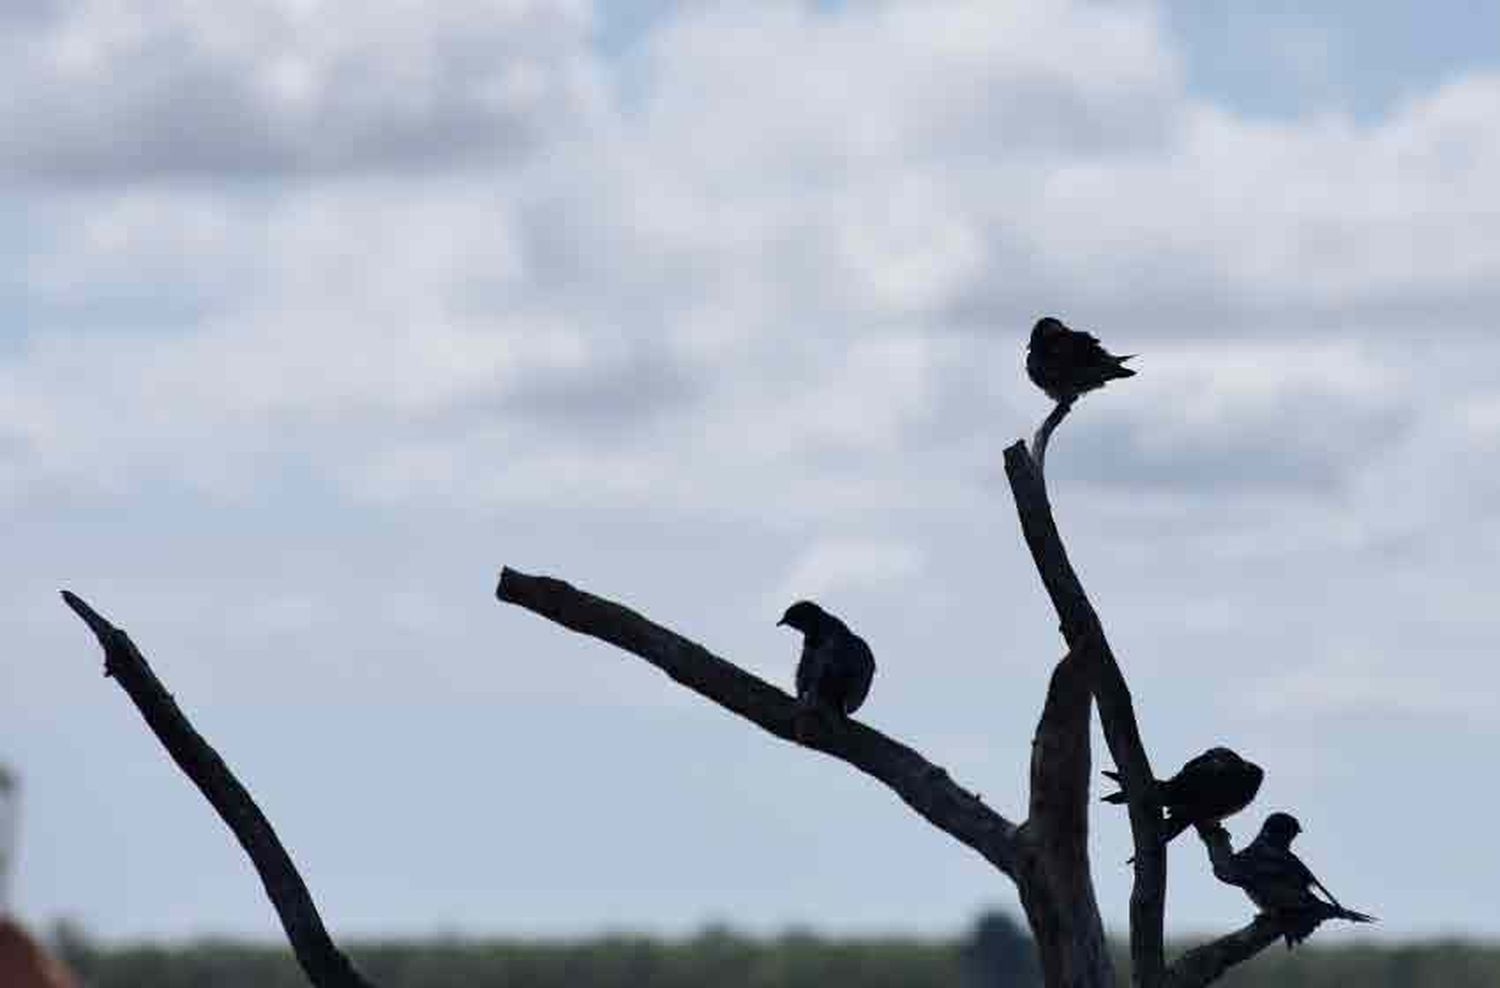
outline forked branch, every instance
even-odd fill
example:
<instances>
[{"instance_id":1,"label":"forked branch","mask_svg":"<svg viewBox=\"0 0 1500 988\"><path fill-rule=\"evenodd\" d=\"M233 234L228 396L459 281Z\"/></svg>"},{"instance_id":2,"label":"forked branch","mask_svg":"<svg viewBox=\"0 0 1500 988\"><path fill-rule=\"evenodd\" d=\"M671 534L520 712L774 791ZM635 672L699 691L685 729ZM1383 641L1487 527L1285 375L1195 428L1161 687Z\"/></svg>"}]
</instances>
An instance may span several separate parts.
<instances>
[{"instance_id":1,"label":"forked branch","mask_svg":"<svg viewBox=\"0 0 1500 988\"><path fill-rule=\"evenodd\" d=\"M791 696L690 640L621 605L577 589L563 581L504 568L495 594L502 601L515 604L569 629L602 640L642 658L688 688L780 738L830 755L883 782L924 818L982 856L1002 872L1014 876L1018 857L1017 827L952 780L945 771L905 745L852 719L840 723L805 717L798 724L798 705Z\"/></svg>"},{"instance_id":2,"label":"forked branch","mask_svg":"<svg viewBox=\"0 0 1500 988\"><path fill-rule=\"evenodd\" d=\"M358 972L329 936L300 874L269 823L246 790L216 752L194 728L126 633L106 620L79 597L66 590L61 593L66 604L89 626L105 652L105 675L113 678L125 690L154 734L235 835L257 870L302 969L315 988L371 988L371 984Z\"/></svg>"},{"instance_id":3,"label":"forked branch","mask_svg":"<svg viewBox=\"0 0 1500 988\"><path fill-rule=\"evenodd\" d=\"M1135 877L1131 900L1131 948L1133 984L1153 988L1161 983L1165 969L1163 938L1166 859L1162 836L1162 815L1151 766L1139 733L1129 690L1109 647L1103 628L1070 562L1055 523L1042 474L1022 441L1005 450L1005 466L1023 533L1040 576L1060 620L1062 634L1073 652L1089 656L1093 690L1107 743L1121 776L1129 811L1135 850Z\"/></svg>"},{"instance_id":4,"label":"forked branch","mask_svg":"<svg viewBox=\"0 0 1500 988\"><path fill-rule=\"evenodd\" d=\"M1216 980L1231 967L1255 955L1283 934L1282 922L1262 915L1245 927L1187 952L1169 967L1165 965L1163 936L1167 849L1162 841L1162 812L1150 763L1139 731L1129 688L1108 644L1101 623L1069 561L1054 519L1040 466L1028 453L1024 443L1018 442L1005 451L1006 470L1024 534L1039 573L1060 620L1062 632L1075 657L1089 658L1092 688L1108 746L1120 772L1129 810L1135 852L1130 934L1133 984L1146 988L1200 988ZM1067 411L1066 405L1058 405L1036 436L1044 444Z\"/></svg>"}]
</instances>

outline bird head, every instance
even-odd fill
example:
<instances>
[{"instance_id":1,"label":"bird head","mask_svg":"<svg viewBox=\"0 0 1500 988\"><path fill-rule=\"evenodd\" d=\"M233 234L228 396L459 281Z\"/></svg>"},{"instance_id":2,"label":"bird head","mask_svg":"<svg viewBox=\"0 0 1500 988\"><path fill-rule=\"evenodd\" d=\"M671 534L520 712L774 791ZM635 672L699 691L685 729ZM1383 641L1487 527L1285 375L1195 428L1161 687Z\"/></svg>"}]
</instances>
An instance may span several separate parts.
<instances>
[{"instance_id":1,"label":"bird head","mask_svg":"<svg viewBox=\"0 0 1500 988\"><path fill-rule=\"evenodd\" d=\"M1028 346L1036 346L1047 337L1068 332L1067 327L1062 321L1054 317L1048 316L1038 320L1032 330Z\"/></svg>"},{"instance_id":2,"label":"bird head","mask_svg":"<svg viewBox=\"0 0 1500 988\"><path fill-rule=\"evenodd\" d=\"M1301 832L1302 828L1298 820L1289 813L1281 812L1276 812L1269 815L1264 822L1261 831L1261 836L1276 847L1289 848L1293 839Z\"/></svg>"},{"instance_id":3,"label":"bird head","mask_svg":"<svg viewBox=\"0 0 1500 988\"><path fill-rule=\"evenodd\" d=\"M805 600L799 600L788 607L781 619L777 622L778 626L788 626L807 634L817 629L828 616L816 603Z\"/></svg>"}]
</instances>

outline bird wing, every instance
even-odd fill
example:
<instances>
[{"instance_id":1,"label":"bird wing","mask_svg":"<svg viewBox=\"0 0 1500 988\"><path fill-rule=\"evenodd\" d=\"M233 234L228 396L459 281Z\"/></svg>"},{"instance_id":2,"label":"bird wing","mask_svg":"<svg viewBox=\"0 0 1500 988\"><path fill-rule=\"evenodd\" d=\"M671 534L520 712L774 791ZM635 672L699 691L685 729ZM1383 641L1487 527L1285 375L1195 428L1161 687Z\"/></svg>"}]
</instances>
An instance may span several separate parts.
<instances>
[{"instance_id":1,"label":"bird wing","mask_svg":"<svg viewBox=\"0 0 1500 988\"><path fill-rule=\"evenodd\" d=\"M1200 815L1204 805L1213 801L1216 780L1222 766L1219 759L1211 752L1205 752L1189 760L1178 773L1163 783L1163 800L1167 806L1191 818Z\"/></svg>"},{"instance_id":2,"label":"bird wing","mask_svg":"<svg viewBox=\"0 0 1500 988\"><path fill-rule=\"evenodd\" d=\"M1372 923L1378 921L1378 917L1349 909L1345 907L1338 906L1334 915L1338 918L1357 923Z\"/></svg>"},{"instance_id":3,"label":"bird wing","mask_svg":"<svg viewBox=\"0 0 1500 988\"><path fill-rule=\"evenodd\" d=\"M832 643L832 659L829 671L829 691L844 713L851 713L859 707L867 697L872 681L875 668L873 653L863 639L850 631L836 637Z\"/></svg>"},{"instance_id":4,"label":"bird wing","mask_svg":"<svg viewBox=\"0 0 1500 988\"><path fill-rule=\"evenodd\" d=\"M1120 366L1126 358L1115 356L1102 346L1096 337L1084 332L1076 331L1069 336L1058 341L1057 354L1062 364L1088 379L1100 374L1108 374L1124 369Z\"/></svg>"},{"instance_id":5,"label":"bird wing","mask_svg":"<svg viewBox=\"0 0 1500 988\"><path fill-rule=\"evenodd\" d=\"M825 674L828 658L826 651L823 647L815 647L808 642L804 641L795 677L796 690L799 699L816 699L815 695Z\"/></svg>"},{"instance_id":6,"label":"bird wing","mask_svg":"<svg viewBox=\"0 0 1500 988\"><path fill-rule=\"evenodd\" d=\"M1212 748L1188 760L1178 775L1190 775L1199 773L1209 769L1216 769L1224 767L1229 761L1221 748Z\"/></svg>"},{"instance_id":7,"label":"bird wing","mask_svg":"<svg viewBox=\"0 0 1500 988\"><path fill-rule=\"evenodd\" d=\"M1308 869L1303 864L1303 869L1310 884L1322 892L1326 896L1330 903L1341 910L1344 908L1334 895Z\"/></svg>"},{"instance_id":8,"label":"bird wing","mask_svg":"<svg viewBox=\"0 0 1500 988\"><path fill-rule=\"evenodd\" d=\"M1282 911L1306 910L1319 902L1309 889L1309 873L1303 864L1290 851L1264 844L1258 838L1233 858L1233 883L1243 888L1255 903L1263 909Z\"/></svg>"},{"instance_id":9,"label":"bird wing","mask_svg":"<svg viewBox=\"0 0 1500 988\"><path fill-rule=\"evenodd\" d=\"M1165 784L1164 802L1174 814L1196 822L1222 819L1244 808L1253 798L1259 786L1248 770L1248 765L1220 752L1207 752L1189 761L1180 772Z\"/></svg>"}]
</instances>

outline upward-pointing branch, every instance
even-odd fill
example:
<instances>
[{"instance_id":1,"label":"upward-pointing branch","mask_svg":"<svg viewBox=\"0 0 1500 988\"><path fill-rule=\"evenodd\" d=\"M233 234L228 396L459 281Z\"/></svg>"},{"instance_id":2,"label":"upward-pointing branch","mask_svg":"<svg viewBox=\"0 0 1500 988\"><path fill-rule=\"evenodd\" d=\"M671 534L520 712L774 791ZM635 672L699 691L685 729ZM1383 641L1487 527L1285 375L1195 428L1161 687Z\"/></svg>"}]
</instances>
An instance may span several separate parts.
<instances>
[{"instance_id":1,"label":"upward-pointing branch","mask_svg":"<svg viewBox=\"0 0 1500 988\"><path fill-rule=\"evenodd\" d=\"M296 957L309 981L317 988L373 988L332 941L295 866L272 827L249 794L206 740L195 730L126 633L109 622L77 596L64 589L62 599L93 631L105 653L105 672L125 690L159 741L228 825L252 861L277 912Z\"/></svg>"},{"instance_id":2,"label":"upward-pointing branch","mask_svg":"<svg viewBox=\"0 0 1500 988\"><path fill-rule=\"evenodd\" d=\"M608 642L649 662L684 686L780 738L830 755L883 782L924 818L983 856L998 869L1014 878L1018 857L1017 827L953 781L946 772L909 747L852 719L839 723L797 717L799 706L791 696L686 638L621 605L577 589L559 579L528 575L505 567L495 593L501 601L516 604L569 629Z\"/></svg>"},{"instance_id":3,"label":"upward-pointing branch","mask_svg":"<svg viewBox=\"0 0 1500 988\"><path fill-rule=\"evenodd\" d=\"M1161 839L1162 817L1151 766L1139 733L1129 689L1108 644L1102 626L1070 562L1054 520L1044 481L1024 442L1017 442L1005 451L1006 472L1025 538L1043 583L1059 617L1062 633L1071 651L1090 658L1093 689L1107 743L1121 776L1128 804L1135 849L1135 877L1131 900L1131 929L1132 983L1143 988L1158 988L1164 975L1163 923L1167 856Z\"/></svg>"}]
</instances>

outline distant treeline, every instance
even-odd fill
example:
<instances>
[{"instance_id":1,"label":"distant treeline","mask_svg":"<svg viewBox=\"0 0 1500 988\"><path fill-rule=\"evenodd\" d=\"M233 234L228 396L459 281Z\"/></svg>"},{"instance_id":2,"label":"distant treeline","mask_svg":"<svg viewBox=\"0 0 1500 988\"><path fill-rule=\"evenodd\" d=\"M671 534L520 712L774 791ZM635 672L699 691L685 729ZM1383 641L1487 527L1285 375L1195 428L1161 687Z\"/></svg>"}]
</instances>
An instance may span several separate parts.
<instances>
[{"instance_id":1,"label":"distant treeline","mask_svg":"<svg viewBox=\"0 0 1500 988\"><path fill-rule=\"evenodd\" d=\"M444 940L356 942L348 946L359 967L381 988L839 988L1031 988L1040 985L1030 941L1009 917L998 913L985 916L967 936L954 940L901 938L837 939L798 934L756 939L717 928L677 941L621 935L574 941ZM1412 945L1305 947L1289 953L1277 946L1219 982L1227 988L1492 988L1500 987L1500 945L1437 942ZM173 946L101 946L74 930L62 929L53 944L88 988L307 988L286 948L224 941L205 941Z\"/></svg>"}]
</instances>

